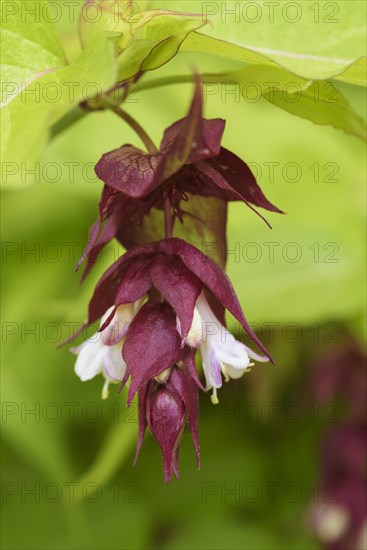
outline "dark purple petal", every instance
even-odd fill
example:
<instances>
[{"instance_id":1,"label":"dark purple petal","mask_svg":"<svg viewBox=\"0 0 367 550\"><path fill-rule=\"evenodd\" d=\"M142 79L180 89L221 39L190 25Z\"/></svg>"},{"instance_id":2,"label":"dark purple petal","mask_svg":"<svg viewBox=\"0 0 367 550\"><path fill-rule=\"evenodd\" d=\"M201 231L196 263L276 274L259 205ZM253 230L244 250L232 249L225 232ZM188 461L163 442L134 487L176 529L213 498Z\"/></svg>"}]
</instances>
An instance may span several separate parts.
<instances>
[{"instance_id":1,"label":"dark purple petal","mask_svg":"<svg viewBox=\"0 0 367 550\"><path fill-rule=\"evenodd\" d=\"M133 266L134 260L138 261L147 258L157 250L157 244L152 243L133 248L127 252L113 264L103 275L99 281L95 289L89 304L89 308L88 325L102 317L109 308L115 304L115 299L119 291L121 291L120 298L120 304L132 302L135 299L123 292L123 284L128 284L133 296L139 295L145 280L139 277L136 287L134 289L134 281L132 279L137 268ZM122 300L126 298L126 302Z\"/></svg>"},{"instance_id":2,"label":"dark purple petal","mask_svg":"<svg viewBox=\"0 0 367 550\"><path fill-rule=\"evenodd\" d=\"M206 392L206 391L201 382L198 375L196 367L195 356L196 350L187 347L185 351L186 351L186 355L184 356L182 360L188 372L195 383L202 391Z\"/></svg>"},{"instance_id":3,"label":"dark purple petal","mask_svg":"<svg viewBox=\"0 0 367 550\"><path fill-rule=\"evenodd\" d=\"M230 151L222 147L218 156L214 159L207 160L204 163L214 168L216 172L220 174L228 184L229 188L223 188L230 200L238 200L237 194L244 200L251 203L256 206L261 207L270 211L284 213L270 202L266 198L247 164L236 155ZM230 189L234 190L236 193L231 196Z\"/></svg>"},{"instance_id":4,"label":"dark purple petal","mask_svg":"<svg viewBox=\"0 0 367 550\"><path fill-rule=\"evenodd\" d=\"M97 260L100 253L106 244L115 237L121 229L141 219L149 209L141 210L141 205L132 199L122 194L105 185L99 204L99 218L93 225L90 230L88 243L77 266L77 270L85 259L87 259L87 264L82 277L83 281Z\"/></svg>"},{"instance_id":5,"label":"dark purple petal","mask_svg":"<svg viewBox=\"0 0 367 550\"><path fill-rule=\"evenodd\" d=\"M188 115L175 123L165 131L161 144L160 149L164 157L159 169L162 179L166 179L173 175L185 165L197 162L201 160L215 156L220 152L220 145L225 125L225 121L221 119L204 120L202 117L202 101L201 82L197 76L195 89L193 98Z\"/></svg>"},{"instance_id":6,"label":"dark purple petal","mask_svg":"<svg viewBox=\"0 0 367 550\"><path fill-rule=\"evenodd\" d=\"M161 151L165 158L159 169L163 174L165 179L167 179L182 168L186 164L193 164L205 159L209 159L219 154L221 141L225 126L225 120L221 119L205 119L201 118L201 107L200 114L190 114L186 117L177 121L171 126L165 130L161 145ZM199 108L195 104L195 111ZM183 138L187 135L187 139Z\"/></svg>"},{"instance_id":7,"label":"dark purple petal","mask_svg":"<svg viewBox=\"0 0 367 550\"><path fill-rule=\"evenodd\" d=\"M131 381L128 394L128 403L130 403L135 393L148 381L174 365L180 358L182 354L179 335L176 330L176 317L172 309L166 302L161 303L148 303L143 306L130 325L123 349L123 357L127 365L124 383L130 375Z\"/></svg>"},{"instance_id":8,"label":"dark purple petal","mask_svg":"<svg viewBox=\"0 0 367 550\"><path fill-rule=\"evenodd\" d=\"M121 305L132 303L144 297L152 287L152 282L149 273L149 267L150 259L144 260L138 259L134 262L126 265L117 291L113 300L113 304L107 307L114 305L114 309L99 329L100 332L106 329L110 324L114 317L117 307ZM90 305L93 304L91 300Z\"/></svg>"},{"instance_id":9,"label":"dark purple petal","mask_svg":"<svg viewBox=\"0 0 367 550\"><path fill-rule=\"evenodd\" d=\"M171 480L173 472L178 478L178 448L182 435L185 419L185 409L184 404L179 395L169 390L164 384L154 392L150 399L150 414L147 418L149 426L153 435L160 446L162 451L164 466L164 478L166 483Z\"/></svg>"},{"instance_id":10,"label":"dark purple petal","mask_svg":"<svg viewBox=\"0 0 367 550\"><path fill-rule=\"evenodd\" d=\"M103 155L95 167L95 171L98 177L109 186L131 197L140 198L148 194L159 183L158 179L157 170L161 160L161 154L148 154L141 150L131 145L125 145L121 147Z\"/></svg>"},{"instance_id":11,"label":"dark purple petal","mask_svg":"<svg viewBox=\"0 0 367 550\"><path fill-rule=\"evenodd\" d=\"M204 163L198 163L197 166L200 173L200 179L206 178L206 186L203 191L203 192L209 196L217 196L223 200L230 201L241 200L252 210L271 228L271 226L265 218L238 192L231 187L220 173L213 167Z\"/></svg>"},{"instance_id":12,"label":"dark purple petal","mask_svg":"<svg viewBox=\"0 0 367 550\"><path fill-rule=\"evenodd\" d=\"M138 426L139 424L138 433L138 438L136 452L134 460L134 466L138 459L141 449L144 437L147 424L146 409L150 407L150 402L149 397L153 386L154 388L154 382L149 382L141 388L138 393Z\"/></svg>"},{"instance_id":13,"label":"dark purple petal","mask_svg":"<svg viewBox=\"0 0 367 550\"><path fill-rule=\"evenodd\" d=\"M196 301L202 291L203 285L195 275L185 267L179 258L169 257L161 255L154 261L153 259L150 272L151 279L154 286L170 304L174 310L180 321L181 327L181 336L184 341L191 327Z\"/></svg>"},{"instance_id":14,"label":"dark purple petal","mask_svg":"<svg viewBox=\"0 0 367 550\"><path fill-rule=\"evenodd\" d=\"M86 272L89 271L94 264L103 246L101 247L96 246L96 242L100 233L101 229L101 221L99 217L91 226L89 232L88 242L83 252L82 256L79 260L76 267L76 272L87 258L91 263L91 267L85 269L85 274L82 278L86 277ZM91 258L89 258L92 253L93 249L95 249L98 248L94 253Z\"/></svg>"},{"instance_id":15,"label":"dark purple petal","mask_svg":"<svg viewBox=\"0 0 367 550\"><path fill-rule=\"evenodd\" d=\"M177 254L185 264L204 284L235 318L239 321L250 337L272 362L274 362L269 353L251 328L246 320L234 290L230 281L224 271L209 258L183 240L174 238L164 240L159 243L161 250L168 254Z\"/></svg>"},{"instance_id":16,"label":"dark purple petal","mask_svg":"<svg viewBox=\"0 0 367 550\"><path fill-rule=\"evenodd\" d=\"M115 297L114 303L117 306L136 301L143 297L148 292L152 286L152 282L149 273L149 269L150 259L142 260L137 259L135 262L128 265Z\"/></svg>"},{"instance_id":17,"label":"dark purple petal","mask_svg":"<svg viewBox=\"0 0 367 550\"><path fill-rule=\"evenodd\" d=\"M206 288L205 294L208 302L214 314L222 325L226 327L225 310L225 308L221 302L216 298L212 292L207 289Z\"/></svg>"},{"instance_id":18,"label":"dark purple petal","mask_svg":"<svg viewBox=\"0 0 367 550\"><path fill-rule=\"evenodd\" d=\"M83 261L87 258L91 265L86 267L85 272L89 270L93 266L102 247L98 247L97 241L99 238L103 221L108 218L109 212L110 210L114 211L112 207L115 203L117 192L107 186L104 187L98 207L99 211L99 217L90 229L88 242L83 252L82 256L78 262L76 270L78 270ZM93 251L94 247L98 249L97 252ZM87 275L84 272L83 278ZM89 258L92 254L93 258Z\"/></svg>"},{"instance_id":19,"label":"dark purple petal","mask_svg":"<svg viewBox=\"0 0 367 550\"><path fill-rule=\"evenodd\" d=\"M191 434L193 439L195 450L197 456L198 468L200 467L200 453L198 437L198 426L199 408L197 388L195 382L188 371L177 368L175 368L171 374L168 385L172 384L180 396L185 405Z\"/></svg>"}]
</instances>

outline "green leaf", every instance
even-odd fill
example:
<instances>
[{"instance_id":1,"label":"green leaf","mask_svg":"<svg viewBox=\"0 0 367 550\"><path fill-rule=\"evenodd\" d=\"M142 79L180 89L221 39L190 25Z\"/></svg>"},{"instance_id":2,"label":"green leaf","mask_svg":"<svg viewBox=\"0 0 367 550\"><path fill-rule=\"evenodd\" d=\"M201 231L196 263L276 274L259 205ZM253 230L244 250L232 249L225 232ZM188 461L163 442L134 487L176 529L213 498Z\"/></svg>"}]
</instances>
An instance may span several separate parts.
<instances>
[{"instance_id":1,"label":"green leaf","mask_svg":"<svg viewBox=\"0 0 367 550\"><path fill-rule=\"evenodd\" d=\"M347 69L340 74L335 77L335 79L344 82L360 86L366 86L367 61L367 57L362 57Z\"/></svg>"},{"instance_id":2,"label":"green leaf","mask_svg":"<svg viewBox=\"0 0 367 550\"><path fill-rule=\"evenodd\" d=\"M283 92L277 91L272 94L267 93L263 96L273 104L285 110L290 113L310 120L316 124L323 125L330 125L335 128L340 129L365 141L366 139L366 128L364 120L353 110L349 103L331 82L316 82L309 88L303 91L299 95L297 91L285 97Z\"/></svg>"},{"instance_id":3,"label":"green leaf","mask_svg":"<svg viewBox=\"0 0 367 550\"><path fill-rule=\"evenodd\" d=\"M298 63L293 62L289 63L283 62L275 55L272 56L270 51L266 51L266 55L260 53L260 50L253 49L249 46L245 47L234 44L198 33L194 33L187 38L182 47L182 51L199 51L235 60L253 64L267 64L276 66L287 69L295 75L309 79L327 79L334 78L348 83L366 86L366 57L361 56L355 59L344 59L333 62L333 57L327 62L321 62L307 55L308 61L304 61L300 54ZM293 55L297 58L297 53Z\"/></svg>"},{"instance_id":4,"label":"green leaf","mask_svg":"<svg viewBox=\"0 0 367 550\"><path fill-rule=\"evenodd\" d=\"M170 15L164 14L153 17L150 15L149 21L138 31L134 33L134 37L127 47L119 56L119 64L118 81L128 80L140 71L147 71L157 69L171 60L177 53L181 45L189 33L205 25L200 18L184 17L177 15Z\"/></svg>"},{"instance_id":5,"label":"green leaf","mask_svg":"<svg viewBox=\"0 0 367 550\"><path fill-rule=\"evenodd\" d=\"M120 36L120 40L116 40L116 43L121 42L128 42L131 38L131 25L128 20L131 13L129 3L122 0L96 0L92 2L93 8L97 13L96 20L91 16L88 16L88 10L81 9L79 21L79 35L82 46L85 47L89 42L94 40L97 35L102 32L108 32L115 35L116 38ZM84 0L84 7L88 9L89 0Z\"/></svg>"},{"instance_id":6,"label":"green leaf","mask_svg":"<svg viewBox=\"0 0 367 550\"><path fill-rule=\"evenodd\" d=\"M366 140L366 129L364 120L352 108L349 103L338 89L338 83L322 82L306 80L273 66L258 65L254 67L248 67L242 70L225 75L218 75L218 82L231 82L238 86L238 95L242 94L244 101L258 100L261 95L272 104L294 115L310 120L316 124L323 125L330 125L337 129L340 129L363 140Z\"/></svg>"},{"instance_id":7,"label":"green leaf","mask_svg":"<svg viewBox=\"0 0 367 550\"><path fill-rule=\"evenodd\" d=\"M158 45L148 40L138 39L134 39L128 47L118 56L119 67L117 79L120 81L124 81L130 79L140 71L144 62L149 56L154 48Z\"/></svg>"},{"instance_id":8,"label":"green leaf","mask_svg":"<svg viewBox=\"0 0 367 550\"><path fill-rule=\"evenodd\" d=\"M27 85L24 91L15 96L3 107L1 120L3 140L2 149L2 159L4 171L2 184L23 185L18 175L21 164L29 170L33 169L47 142L50 125L56 122L76 104L83 100L90 99L99 94L114 84L116 73L116 63L113 43L101 33L86 47L75 64L62 67L41 77ZM31 177L26 177L27 182L31 181Z\"/></svg>"},{"instance_id":9,"label":"green leaf","mask_svg":"<svg viewBox=\"0 0 367 550\"><path fill-rule=\"evenodd\" d=\"M21 17L24 6L24 2L17 0L10 5L2 4L2 13L1 58L1 72L3 83L1 90L1 103L8 103L28 83L46 72L53 71L66 64L64 53L55 31L54 25L49 22L31 16ZM27 5L27 10L36 12L40 5L37 0L28 0Z\"/></svg>"},{"instance_id":10,"label":"green leaf","mask_svg":"<svg viewBox=\"0 0 367 550\"><path fill-rule=\"evenodd\" d=\"M366 79L365 44L366 40L365 17L366 4L357 0L349 0L348 2L338 1L331 2L323 1L312 3L304 2L291 4L262 2L251 3L230 1L224 2L190 2L190 12L203 13L203 18L212 24L206 27L205 34L191 34L183 46L183 50L205 52L249 63L274 64L306 79L326 79L335 78L355 84L365 85ZM187 2L177 1L169 3L170 9L187 10ZM161 2L160 6L165 7L168 2Z\"/></svg>"},{"instance_id":11,"label":"green leaf","mask_svg":"<svg viewBox=\"0 0 367 550\"><path fill-rule=\"evenodd\" d=\"M143 36L153 42L157 43L151 54L142 66L142 70L153 70L158 68L166 63L176 55L182 43L190 33L204 26L205 22L199 17L185 17L178 15L164 15L153 19L143 28L144 32Z\"/></svg>"}]
</instances>

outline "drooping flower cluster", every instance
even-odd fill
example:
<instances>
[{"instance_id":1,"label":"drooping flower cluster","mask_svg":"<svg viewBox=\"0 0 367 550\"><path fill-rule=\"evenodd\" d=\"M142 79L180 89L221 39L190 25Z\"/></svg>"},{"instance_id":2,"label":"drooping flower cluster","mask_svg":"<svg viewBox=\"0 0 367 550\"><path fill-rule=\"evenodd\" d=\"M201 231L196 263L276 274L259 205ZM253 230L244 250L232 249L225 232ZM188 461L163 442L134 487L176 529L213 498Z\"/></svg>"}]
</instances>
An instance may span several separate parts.
<instances>
[{"instance_id":1,"label":"drooping flower cluster","mask_svg":"<svg viewBox=\"0 0 367 550\"><path fill-rule=\"evenodd\" d=\"M248 324L231 283L221 267L186 240L171 236L176 219L187 224L190 220L181 204L193 196L214 197L223 201L241 200L253 209L253 205L281 212L266 199L247 165L220 145L225 123L222 119L206 120L202 118L201 86L197 84L189 115L166 130L159 150L146 153L130 145L126 145L103 156L96 166L96 173L105 183L99 207L99 218L90 231L90 238L82 259L88 259L84 277L91 268L104 245L112 238L117 238L128 250L104 274L98 283L89 304L88 320L83 328L101 319L99 334L73 351L78 354L75 370L83 381L101 372L105 379L103 397L107 396L108 383L119 381L120 387L129 384L127 401L129 405L137 392L139 405L138 457L147 425L162 448L165 482L178 475L178 448L185 425L190 429L199 464L198 421L198 388L204 389L197 372L195 358L198 349L208 390L212 390L212 402L218 403L217 389L221 387L223 379L238 378L248 369L251 360L268 361L271 357ZM153 209L165 212L165 229L160 240L139 244L135 232L137 226L141 232ZM258 354L237 340L226 330L224 317L225 309L239 322L263 355Z\"/></svg>"},{"instance_id":2,"label":"drooping flower cluster","mask_svg":"<svg viewBox=\"0 0 367 550\"><path fill-rule=\"evenodd\" d=\"M320 498L312 504L310 517L313 530L326 550L343 550L347 548L365 549L367 529L367 478L366 469L367 451L366 432L367 428L366 409L366 386L367 380L365 351L353 340L328 356L323 358L316 364L312 382L313 398L323 405L335 405L343 403L341 418L322 434L321 447Z\"/></svg>"}]
</instances>

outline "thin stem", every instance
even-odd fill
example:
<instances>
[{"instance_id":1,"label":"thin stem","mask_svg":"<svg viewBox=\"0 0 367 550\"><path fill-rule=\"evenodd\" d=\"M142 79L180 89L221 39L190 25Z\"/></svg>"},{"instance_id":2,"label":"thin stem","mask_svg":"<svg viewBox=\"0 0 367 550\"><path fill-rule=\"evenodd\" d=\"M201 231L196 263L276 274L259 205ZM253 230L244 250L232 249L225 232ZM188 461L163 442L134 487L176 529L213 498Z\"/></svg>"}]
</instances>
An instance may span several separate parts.
<instances>
[{"instance_id":1,"label":"thin stem","mask_svg":"<svg viewBox=\"0 0 367 550\"><path fill-rule=\"evenodd\" d=\"M160 87L170 85L185 83L193 83L197 80L194 74L189 74L187 75L180 75L163 77L151 80L147 82L143 82L138 85L138 91L143 91ZM235 81L234 77L229 73L209 73L205 74L200 74L200 79L202 83L211 83L218 82L216 83L226 82L230 83Z\"/></svg>"},{"instance_id":2,"label":"thin stem","mask_svg":"<svg viewBox=\"0 0 367 550\"><path fill-rule=\"evenodd\" d=\"M159 87L168 85L172 85L182 83L191 83L195 82L195 75L190 74L188 75L168 76L154 79L150 81L141 83L138 86L138 90L141 91L152 89ZM200 75L201 79L205 75Z\"/></svg>"},{"instance_id":3,"label":"thin stem","mask_svg":"<svg viewBox=\"0 0 367 550\"><path fill-rule=\"evenodd\" d=\"M140 138L146 147L149 153L154 154L159 152L154 143L146 132L138 122L132 117L118 106L111 105L110 109L127 123L136 133Z\"/></svg>"},{"instance_id":4,"label":"thin stem","mask_svg":"<svg viewBox=\"0 0 367 550\"><path fill-rule=\"evenodd\" d=\"M167 196L165 199L164 204L164 208L165 230L165 238L171 238L173 235L173 222L172 211L169 197Z\"/></svg>"}]
</instances>

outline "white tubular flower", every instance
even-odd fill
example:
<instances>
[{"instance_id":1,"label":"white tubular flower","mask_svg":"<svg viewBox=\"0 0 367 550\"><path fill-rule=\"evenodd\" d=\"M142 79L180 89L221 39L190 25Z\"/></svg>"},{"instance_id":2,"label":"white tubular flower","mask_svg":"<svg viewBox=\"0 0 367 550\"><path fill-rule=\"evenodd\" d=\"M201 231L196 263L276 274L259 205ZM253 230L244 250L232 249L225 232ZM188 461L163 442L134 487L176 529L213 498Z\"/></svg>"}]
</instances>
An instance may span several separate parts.
<instances>
[{"instance_id":1,"label":"white tubular flower","mask_svg":"<svg viewBox=\"0 0 367 550\"><path fill-rule=\"evenodd\" d=\"M232 334L222 325L213 312L208 303L203 291L196 303L193 323L186 339L186 343L192 347L198 347L202 358L202 362L204 373L206 380L206 390L213 389L212 402L218 404L217 389L222 386L222 373L227 382L230 378L235 379L239 379L253 363L250 363L250 358L262 362L268 361L267 357L258 354L242 343L236 340Z\"/></svg>"},{"instance_id":2,"label":"white tubular flower","mask_svg":"<svg viewBox=\"0 0 367 550\"><path fill-rule=\"evenodd\" d=\"M124 337L132 320L141 306L142 301L124 305L118 307L111 322L102 332L93 334L93 336L76 348L69 350L76 355L75 372L82 381L90 380L100 373L105 379L102 391L102 399L107 399L109 394L109 384L112 383L116 384L122 381L126 370L126 364L122 357L122 349ZM111 314L114 308L110 308L105 314L101 320L101 327Z\"/></svg>"}]
</instances>

